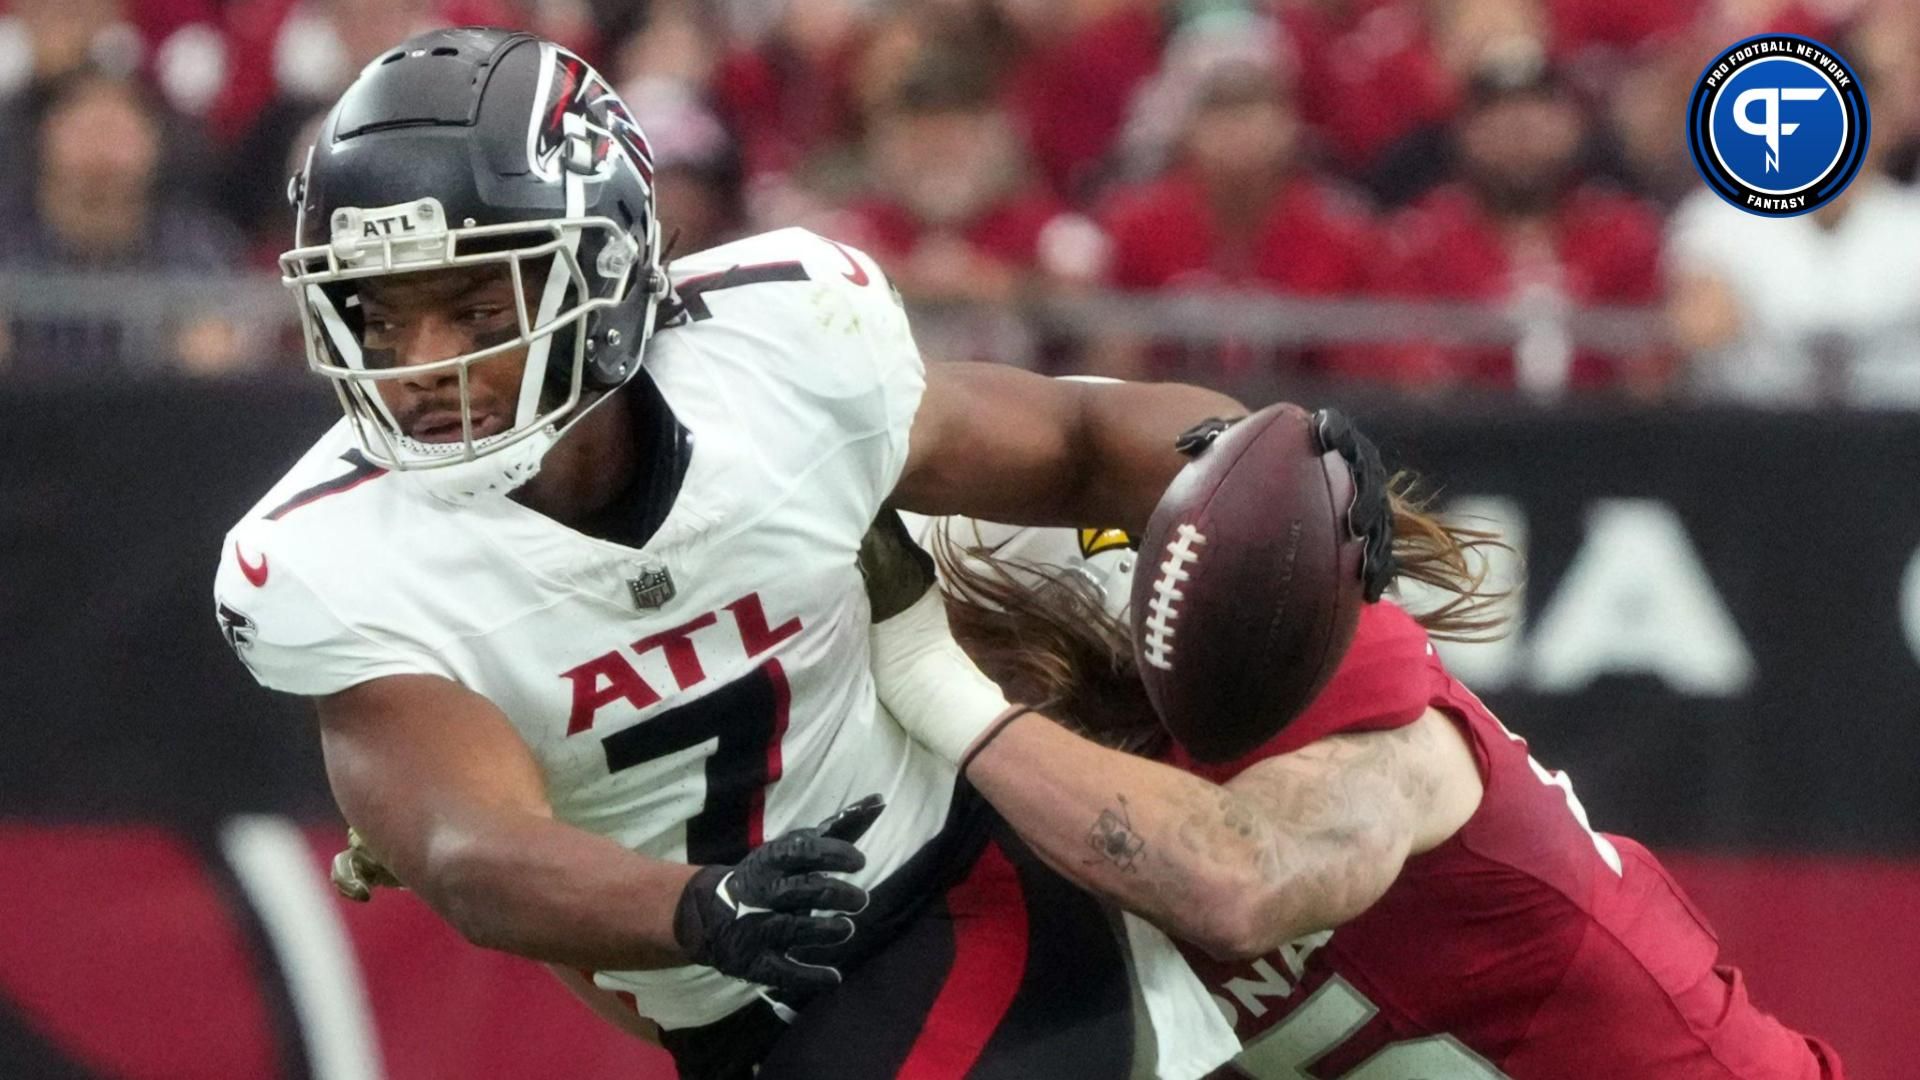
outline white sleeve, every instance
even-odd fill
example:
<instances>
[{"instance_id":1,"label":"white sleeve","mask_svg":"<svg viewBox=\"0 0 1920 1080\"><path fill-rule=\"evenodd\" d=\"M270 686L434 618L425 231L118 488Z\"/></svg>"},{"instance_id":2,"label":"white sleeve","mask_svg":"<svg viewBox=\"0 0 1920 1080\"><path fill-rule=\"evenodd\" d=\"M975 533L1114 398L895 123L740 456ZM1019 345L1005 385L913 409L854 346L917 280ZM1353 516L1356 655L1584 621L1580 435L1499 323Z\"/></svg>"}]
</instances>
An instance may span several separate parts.
<instances>
[{"instance_id":1,"label":"white sleeve","mask_svg":"<svg viewBox=\"0 0 1920 1080\"><path fill-rule=\"evenodd\" d=\"M809 234L807 265L811 278L824 284L841 311L820 315L823 322L846 317L864 346L857 359L870 392L846 399L858 411L844 418L850 430L865 435L861 469L875 513L892 492L907 464L910 430L926 387L925 366L899 295L872 256L853 247Z\"/></svg>"},{"instance_id":2,"label":"white sleeve","mask_svg":"<svg viewBox=\"0 0 1920 1080\"><path fill-rule=\"evenodd\" d=\"M353 625L342 619L298 573L286 553L273 550L270 528L252 528L248 521L227 538L214 584L215 616L230 646L260 684L270 689L307 696L324 696L382 676L404 674L453 675L428 647L391 628Z\"/></svg>"}]
</instances>

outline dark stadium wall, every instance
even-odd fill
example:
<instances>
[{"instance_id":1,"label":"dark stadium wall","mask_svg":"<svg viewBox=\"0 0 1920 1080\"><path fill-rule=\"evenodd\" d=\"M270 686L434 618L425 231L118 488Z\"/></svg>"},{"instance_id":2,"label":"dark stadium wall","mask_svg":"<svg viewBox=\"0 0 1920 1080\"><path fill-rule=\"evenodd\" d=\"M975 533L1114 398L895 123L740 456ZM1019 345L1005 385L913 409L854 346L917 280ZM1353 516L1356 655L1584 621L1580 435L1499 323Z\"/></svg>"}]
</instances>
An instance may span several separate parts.
<instances>
[{"instance_id":1,"label":"dark stadium wall","mask_svg":"<svg viewBox=\"0 0 1920 1080\"><path fill-rule=\"evenodd\" d=\"M324 867L338 834L305 704L259 691L228 652L211 615L210 582L223 533L336 415L331 399L315 387L156 383L112 389L10 388L0 396L0 425L17 451L0 474L0 544L9 568L0 603L6 718L0 725L0 927L0 1077L335 1077L368 1065L392 1080L452 1076L667 1076L658 1053L606 1030L533 965L468 948L409 896L358 907L331 899ZM1920 455L1920 431L1898 418L1613 411L1400 413L1356 410L1393 456L1438 480L1452 505L1496 516L1523 548L1529 579L1519 630L1507 644L1450 652L1450 661L1548 766L1568 771L1597 828L1637 836L1661 853L1709 916L1762 1006L1833 1039L1858 1077L1902 1076L1920 996L1920 936L1905 930L1920 890L1920 504L1908 492Z\"/></svg>"}]
</instances>

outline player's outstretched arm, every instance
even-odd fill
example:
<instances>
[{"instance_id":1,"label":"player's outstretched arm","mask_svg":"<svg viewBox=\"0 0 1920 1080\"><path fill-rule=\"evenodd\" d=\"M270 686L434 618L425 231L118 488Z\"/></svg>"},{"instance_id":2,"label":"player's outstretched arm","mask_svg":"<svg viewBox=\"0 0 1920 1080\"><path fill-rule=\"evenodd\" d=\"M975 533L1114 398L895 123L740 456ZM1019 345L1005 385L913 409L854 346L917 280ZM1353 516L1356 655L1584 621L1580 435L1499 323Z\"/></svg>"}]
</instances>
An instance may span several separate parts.
<instances>
[{"instance_id":1,"label":"player's outstretched arm","mask_svg":"<svg viewBox=\"0 0 1920 1080\"><path fill-rule=\"evenodd\" d=\"M1254 957L1308 932L1335 927L1365 911L1395 879L1409 854L1430 849L1457 830L1479 804L1478 772L1461 737L1435 711L1400 731L1335 736L1254 766L1223 787L1168 766L1097 745L1034 712L1006 717L1004 698L949 637L936 591L874 630L875 675L883 703L920 742L963 766L967 778L1050 863L1084 887L1221 957Z\"/></svg>"},{"instance_id":2,"label":"player's outstretched arm","mask_svg":"<svg viewBox=\"0 0 1920 1080\"><path fill-rule=\"evenodd\" d=\"M695 867L655 860L553 819L539 766L503 714L484 698L442 677L407 675L376 679L318 700L325 758L336 800L388 868L473 943L576 969L632 970L698 963L786 990L807 992L838 983L838 972L790 960L789 947L839 943L851 935L852 923L836 914L865 907L865 891L823 872L858 870L865 861L853 844L880 809L863 804L816 829L794 830L756 849L732 867Z\"/></svg>"},{"instance_id":3,"label":"player's outstretched arm","mask_svg":"<svg viewBox=\"0 0 1920 1080\"><path fill-rule=\"evenodd\" d=\"M1002 364L978 363L929 363L925 391L910 432L906 467L892 498L896 507L926 514L960 514L1013 524L1102 526L1139 530L1145 526L1164 489L1188 459L1175 449L1175 437L1206 418L1244 416L1246 408L1227 396L1192 385L1098 382L1048 378Z\"/></svg>"}]
</instances>

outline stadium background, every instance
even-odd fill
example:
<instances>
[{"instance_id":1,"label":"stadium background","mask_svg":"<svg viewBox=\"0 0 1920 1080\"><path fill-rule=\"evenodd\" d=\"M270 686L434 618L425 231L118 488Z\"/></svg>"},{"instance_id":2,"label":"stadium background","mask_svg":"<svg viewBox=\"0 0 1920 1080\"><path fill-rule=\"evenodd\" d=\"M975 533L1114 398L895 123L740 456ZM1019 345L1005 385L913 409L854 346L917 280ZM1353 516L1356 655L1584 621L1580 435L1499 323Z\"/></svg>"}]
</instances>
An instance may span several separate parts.
<instances>
[{"instance_id":1,"label":"stadium background","mask_svg":"<svg viewBox=\"0 0 1920 1080\"><path fill-rule=\"evenodd\" d=\"M219 640L206 597L221 532L334 415L327 391L307 381L270 260L288 239L285 180L322 109L360 66L415 29L464 21L527 26L571 44L621 85L661 158L663 217L684 252L761 228L799 223L876 253L909 300L929 355L1210 383L1245 399L1342 402L1439 486L1446 506L1496 519L1524 553L1529 583L1508 642L1455 652L1454 663L1551 766L1568 769L1597 827L1647 839L1688 886L1764 1005L1836 1042L1858 1078L1908 1077L1920 1011L1920 504L1911 493L1920 447L1920 7L1902 0L394 0L0 0L0 686L0 1076L42 1078L628 1077L669 1075L657 1054L604 1030L532 965L467 948L410 897L354 908L330 898L324 864L340 838L303 706L256 690ZM1706 58L1732 40L1761 31L1806 32L1839 48L1858 70L1874 110L1874 153L1851 191L1819 215L1766 222L1726 208L1703 189L1684 154L1682 103Z\"/></svg>"}]
</instances>

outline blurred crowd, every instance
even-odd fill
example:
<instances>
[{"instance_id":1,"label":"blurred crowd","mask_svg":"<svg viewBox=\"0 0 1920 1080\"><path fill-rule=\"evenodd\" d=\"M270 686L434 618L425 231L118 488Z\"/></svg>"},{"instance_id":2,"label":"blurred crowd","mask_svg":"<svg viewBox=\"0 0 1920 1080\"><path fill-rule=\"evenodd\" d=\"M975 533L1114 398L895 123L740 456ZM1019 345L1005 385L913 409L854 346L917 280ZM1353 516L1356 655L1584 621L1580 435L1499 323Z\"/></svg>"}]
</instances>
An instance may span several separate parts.
<instances>
[{"instance_id":1,"label":"blurred crowd","mask_svg":"<svg viewBox=\"0 0 1920 1080\"><path fill-rule=\"evenodd\" d=\"M575 48L619 86L657 151L662 219L682 254L773 226L802 225L874 252L916 309L928 353L1128 377L1319 376L1429 393L1458 387L1589 392L1656 400L1702 395L1761 403L1920 404L1920 3L1883 0L0 0L0 278L61 283L118 271L195 284L151 309L161 331L143 335L0 311L0 373L169 367L210 374L298 364L299 348L273 346L195 298L236 274L268 279L292 229L285 191L325 108L363 66L408 34L436 25L479 23L529 28ZM1719 202L1697 179L1685 148L1683 104L1708 57L1743 36L1775 31L1811 34L1853 62L1873 107L1872 152L1852 189L1826 209L1790 220L1753 218ZM1443 302L1563 327L1570 312L1623 310L1649 331L1598 345L1575 334L1516 334L1517 343L1450 343L1446 334L1374 342L1349 333L1313 341L1101 331L1063 333L1036 315L1049 304L1137 294Z\"/></svg>"}]
</instances>

